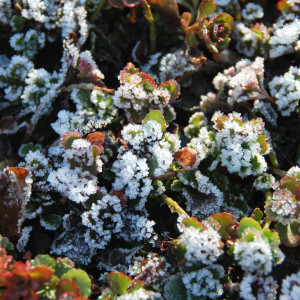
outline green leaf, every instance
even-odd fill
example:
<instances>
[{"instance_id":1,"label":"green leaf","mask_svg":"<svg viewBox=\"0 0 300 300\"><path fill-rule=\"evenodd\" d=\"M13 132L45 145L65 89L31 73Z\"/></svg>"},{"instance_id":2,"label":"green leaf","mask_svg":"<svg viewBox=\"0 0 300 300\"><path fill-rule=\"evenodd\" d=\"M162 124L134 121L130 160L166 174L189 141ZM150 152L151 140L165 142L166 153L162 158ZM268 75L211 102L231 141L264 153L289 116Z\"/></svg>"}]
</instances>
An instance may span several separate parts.
<instances>
[{"instance_id":1,"label":"green leaf","mask_svg":"<svg viewBox=\"0 0 300 300\"><path fill-rule=\"evenodd\" d=\"M268 238L269 242L272 246L273 243L273 245L277 244L277 246L280 242L280 239L278 233L276 232L274 232L269 229L262 229L262 236L264 236Z\"/></svg>"},{"instance_id":2,"label":"green leaf","mask_svg":"<svg viewBox=\"0 0 300 300\"><path fill-rule=\"evenodd\" d=\"M115 294L122 295L126 293L128 287L131 283L132 281L131 277L127 276L122 272L118 272L116 271L110 273L107 278L108 278L108 284L110 288Z\"/></svg>"},{"instance_id":3,"label":"green leaf","mask_svg":"<svg viewBox=\"0 0 300 300\"><path fill-rule=\"evenodd\" d=\"M55 275L59 278L61 278L63 274L67 273L70 270L74 268L74 262L67 258L59 258L61 257L57 258L55 263L54 270L54 275Z\"/></svg>"},{"instance_id":4,"label":"green leaf","mask_svg":"<svg viewBox=\"0 0 300 300\"><path fill-rule=\"evenodd\" d=\"M152 120L156 121L157 122L161 125L161 129L163 133L166 131L166 122L164 117L160 111L156 110L152 110L151 112L147 114L142 122L143 125Z\"/></svg>"},{"instance_id":5,"label":"green leaf","mask_svg":"<svg viewBox=\"0 0 300 300\"><path fill-rule=\"evenodd\" d=\"M280 239L282 243L283 244L289 247L295 247L300 245L300 236L297 234L299 226L299 221L295 220L292 224L284 225L280 223L275 224L275 228L279 235Z\"/></svg>"},{"instance_id":6,"label":"green leaf","mask_svg":"<svg viewBox=\"0 0 300 300\"><path fill-rule=\"evenodd\" d=\"M57 283L56 288L56 295L55 293L57 300L63 293L68 292L72 292L76 294L78 296L80 296L80 291L79 287L75 281L71 279L62 279Z\"/></svg>"},{"instance_id":7,"label":"green leaf","mask_svg":"<svg viewBox=\"0 0 300 300\"><path fill-rule=\"evenodd\" d=\"M240 222L239 226L237 230L239 237L242 237L245 230L249 228L253 228L259 231L261 231L261 228L259 223L253 219L249 217L245 218L243 218Z\"/></svg>"},{"instance_id":8,"label":"green leaf","mask_svg":"<svg viewBox=\"0 0 300 300\"><path fill-rule=\"evenodd\" d=\"M40 218L40 222L43 227L47 230L55 230L60 226L62 218L61 217L61 216L54 214L51 214L47 215L42 215Z\"/></svg>"},{"instance_id":9,"label":"green leaf","mask_svg":"<svg viewBox=\"0 0 300 300\"><path fill-rule=\"evenodd\" d=\"M31 266L34 267L42 265L44 265L51 268L52 269L54 269L55 264L55 260L48 255L40 255L42 254L38 255L32 260L31 261Z\"/></svg>"},{"instance_id":10,"label":"green leaf","mask_svg":"<svg viewBox=\"0 0 300 300\"><path fill-rule=\"evenodd\" d=\"M197 19L198 21L204 18L206 18L206 16L212 14L216 9L216 2L215 4L213 0L202 0L201 4L200 5L198 10L198 14Z\"/></svg>"},{"instance_id":11,"label":"green leaf","mask_svg":"<svg viewBox=\"0 0 300 300\"><path fill-rule=\"evenodd\" d=\"M171 110L169 105L163 108L163 114L165 118L166 121L169 122L170 122L175 119L175 115L173 110Z\"/></svg>"},{"instance_id":12,"label":"green leaf","mask_svg":"<svg viewBox=\"0 0 300 300\"><path fill-rule=\"evenodd\" d=\"M186 37L186 41L189 46L192 47L196 48L197 47L199 43L198 42L195 34L192 29L189 29L187 32Z\"/></svg>"},{"instance_id":13,"label":"green leaf","mask_svg":"<svg viewBox=\"0 0 300 300\"><path fill-rule=\"evenodd\" d=\"M226 23L231 25L232 23L233 25L234 19L231 15L230 15L226 13L221 13L217 15L214 19L213 23Z\"/></svg>"},{"instance_id":14,"label":"green leaf","mask_svg":"<svg viewBox=\"0 0 300 300\"><path fill-rule=\"evenodd\" d=\"M79 100L83 107L83 109L89 109L93 106L91 100L90 101L91 93L89 90L80 89L82 90L78 90L76 94L76 98Z\"/></svg>"},{"instance_id":15,"label":"green leaf","mask_svg":"<svg viewBox=\"0 0 300 300\"><path fill-rule=\"evenodd\" d=\"M164 290L164 295L167 300L187 300L187 295L185 286L182 281L182 278L179 274L171 276L168 281L165 285Z\"/></svg>"},{"instance_id":16,"label":"green leaf","mask_svg":"<svg viewBox=\"0 0 300 300\"><path fill-rule=\"evenodd\" d=\"M263 213L259 208L255 208L251 215L251 219L252 217L255 221L260 222L263 217Z\"/></svg>"},{"instance_id":17,"label":"green leaf","mask_svg":"<svg viewBox=\"0 0 300 300\"><path fill-rule=\"evenodd\" d=\"M289 175L289 176L284 177L280 182L280 188L283 189L288 189L292 194L296 194L295 193L300 184L300 180L297 177Z\"/></svg>"},{"instance_id":18,"label":"green leaf","mask_svg":"<svg viewBox=\"0 0 300 300\"><path fill-rule=\"evenodd\" d=\"M232 228L234 220L234 216L228 213L224 212L222 213L214 214L209 217L210 218L218 222L221 226L221 227L218 232L222 237L224 240L228 240L233 229Z\"/></svg>"},{"instance_id":19,"label":"green leaf","mask_svg":"<svg viewBox=\"0 0 300 300\"><path fill-rule=\"evenodd\" d=\"M184 185L180 180L176 179L172 182L171 187L171 189L172 191L181 192L184 186Z\"/></svg>"},{"instance_id":20,"label":"green leaf","mask_svg":"<svg viewBox=\"0 0 300 300\"><path fill-rule=\"evenodd\" d=\"M144 288L144 284L140 281L135 281L133 286L130 290L130 293L136 292L134 291L141 289L139 288Z\"/></svg>"},{"instance_id":21,"label":"green leaf","mask_svg":"<svg viewBox=\"0 0 300 300\"><path fill-rule=\"evenodd\" d=\"M159 88L167 89L170 93L171 94L170 101L171 102L173 102L177 97L178 99L179 93L179 86L175 80L170 80L165 82L164 82L159 85Z\"/></svg>"},{"instance_id":22,"label":"green leaf","mask_svg":"<svg viewBox=\"0 0 300 300\"><path fill-rule=\"evenodd\" d=\"M113 171L110 170L112 169L106 169L102 172L102 176L107 180L111 180L115 179L116 175Z\"/></svg>"},{"instance_id":23,"label":"green leaf","mask_svg":"<svg viewBox=\"0 0 300 300\"><path fill-rule=\"evenodd\" d=\"M78 269L71 269L66 273L62 275L62 279L68 278L74 280L78 285L80 289L81 293L81 295L85 297L89 297L91 294L91 281L89 277L85 271Z\"/></svg>"},{"instance_id":24,"label":"green leaf","mask_svg":"<svg viewBox=\"0 0 300 300\"><path fill-rule=\"evenodd\" d=\"M196 228L200 229L200 231L204 229L205 229L205 228L200 221L199 221L194 217L190 217L192 218L187 218L183 219L182 223L186 226L189 227L191 226Z\"/></svg>"}]
</instances>

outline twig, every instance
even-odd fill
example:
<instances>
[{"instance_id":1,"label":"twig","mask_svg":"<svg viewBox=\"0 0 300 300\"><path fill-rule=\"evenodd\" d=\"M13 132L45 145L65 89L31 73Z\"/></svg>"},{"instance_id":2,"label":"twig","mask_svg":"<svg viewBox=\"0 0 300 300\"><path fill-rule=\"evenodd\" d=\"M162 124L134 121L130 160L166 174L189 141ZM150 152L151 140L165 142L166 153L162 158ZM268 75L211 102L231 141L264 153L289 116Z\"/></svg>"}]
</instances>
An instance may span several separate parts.
<instances>
[{"instance_id":1,"label":"twig","mask_svg":"<svg viewBox=\"0 0 300 300\"><path fill-rule=\"evenodd\" d=\"M92 23L96 20L98 15L102 9L105 5L106 4L106 0L100 0L98 3L96 8L94 12L91 17L90 16L89 22Z\"/></svg>"},{"instance_id":2,"label":"twig","mask_svg":"<svg viewBox=\"0 0 300 300\"><path fill-rule=\"evenodd\" d=\"M274 173L278 175L283 178L284 177L288 174L286 172L271 166L269 166L269 169Z\"/></svg>"},{"instance_id":3,"label":"twig","mask_svg":"<svg viewBox=\"0 0 300 300\"><path fill-rule=\"evenodd\" d=\"M160 176L156 177L152 176L151 178L150 176L150 179L155 180L162 180L172 177L174 177L178 174L176 173L180 173L187 172L189 170L181 169L177 171L170 171Z\"/></svg>"},{"instance_id":4,"label":"twig","mask_svg":"<svg viewBox=\"0 0 300 300\"><path fill-rule=\"evenodd\" d=\"M171 212L175 212L179 214L180 215L186 215L184 216L189 217L189 215L179 206L177 202L172 199L164 194L162 194L161 196L160 194L160 199L170 207Z\"/></svg>"},{"instance_id":5,"label":"twig","mask_svg":"<svg viewBox=\"0 0 300 300\"><path fill-rule=\"evenodd\" d=\"M154 20L150 7L150 6L146 0L145 0L140 3L143 5L144 9L145 17L149 23L150 37L150 53L153 54L156 52L156 36Z\"/></svg>"}]
</instances>

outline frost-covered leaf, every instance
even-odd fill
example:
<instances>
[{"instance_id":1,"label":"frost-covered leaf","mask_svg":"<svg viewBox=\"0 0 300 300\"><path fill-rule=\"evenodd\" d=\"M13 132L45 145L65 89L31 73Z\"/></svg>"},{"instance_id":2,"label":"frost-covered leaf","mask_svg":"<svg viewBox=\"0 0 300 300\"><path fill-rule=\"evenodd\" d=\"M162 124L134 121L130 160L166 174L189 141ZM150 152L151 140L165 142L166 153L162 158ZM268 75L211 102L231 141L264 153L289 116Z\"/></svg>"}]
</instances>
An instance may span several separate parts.
<instances>
[{"instance_id":1,"label":"frost-covered leaf","mask_svg":"<svg viewBox=\"0 0 300 300\"><path fill-rule=\"evenodd\" d=\"M164 288L164 296L165 296L167 300L187 300L187 294L185 286L182 281L182 279L181 275L178 274L171 277L170 277Z\"/></svg>"},{"instance_id":2,"label":"frost-covered leaf","mask_svg":"<svg viewBox=\"0 0 300 300\"><path fill-rule=\"evenodd\" d=\"M28 171L24 168L19 167L19 168L12 167L7 169L0 175L0 179L4 182L5 188L0 195L1 204L0 211L2 217L0 220L0 229L2 233L9 237L16 235L19 236L21 233L21 228L24 221L26 217L26 205L29 200L31 193L31 186L32 180L28 176Z\"/></svg>"},{"instance_id":3,"label":"frost-covered leaf","mask_svg":"<svg viewBox=\"0 0 300 300\"><path fill-rule=\"evenodd\" d=\"M40 218L40 222L43 227L47 230L55 230L60 226L62 218L61 217L61 216L54 214L51 214L47 215L42 215Z\"/></svg>"},{"instance_id":4,"label":"frost-covered leaf","mask_svg":"<svg viewBox=\"0 0 300 300\"><path fill-rule=\"evenodd\" d=\"M247 229L252 229L252 228L256 230L261 231L261 227L259 223L253 219L248 217L249 218L243 218L240 222L239 226L237 230L238 235L239 235L241 238Z\"/></svg>"},{"instance_id":5,"label":"frost-covered leaf","mask_svg":"<svg viewBox=\"0 0 300 300\"><path fill-rule=\"evenodd\" d=\"M163 133L166 131L166 122L164 117L161 113L161 112L157 110L154 110L152 111L146 115L142 123L144 125L148 122L152 120L156 121L157 122L161 125L161 129Z\"/></svg>"}]
</instances>

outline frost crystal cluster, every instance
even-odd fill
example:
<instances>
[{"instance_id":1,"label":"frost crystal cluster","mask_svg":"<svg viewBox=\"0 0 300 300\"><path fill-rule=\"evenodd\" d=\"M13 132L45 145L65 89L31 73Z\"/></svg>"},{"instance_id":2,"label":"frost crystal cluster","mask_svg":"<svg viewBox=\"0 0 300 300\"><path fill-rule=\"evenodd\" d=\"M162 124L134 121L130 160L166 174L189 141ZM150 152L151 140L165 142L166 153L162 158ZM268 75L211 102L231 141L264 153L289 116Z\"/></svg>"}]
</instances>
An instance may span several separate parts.
<instances>
[{"instance_id":1,"label":"frost crystal cluster","mask_svg":"<svg viewBox=\"0 0 300 300\"><path fill-rule=\"evenodd\" d=\"M213 116L212 120L214 123L214 127L217 131L215 138L218 151L217 159L212 164L210 168L212 170L220 163L222 166L227 168L228 172L233 173L237 173L243 178L250 175L258 175L266 171L267 167L267 164L263 156L270 151L270 146L267 142L267 138L264 134L264 129L263 131L264 124L261 119L253 120L243 123L241 119L241 115L237 113L233 113L226 116L219 112L216 112Z\"/></svg>"},{"instance_id":2,"label":"frost crystal cluster","mask_svg":"<svg viewBox=\"0 0 300 300\"><path fill-rule=\"evenodd\" d=\"M300 71L297 67L290 67L289 71L284 74L285 75L279 76L275 76L272 81L269 82L269 86L271 95L275 98L278 108L283 116L289 116L296 108L298 106L300 94L300 83L299 79Z\"/></svg>"}]
</instances>

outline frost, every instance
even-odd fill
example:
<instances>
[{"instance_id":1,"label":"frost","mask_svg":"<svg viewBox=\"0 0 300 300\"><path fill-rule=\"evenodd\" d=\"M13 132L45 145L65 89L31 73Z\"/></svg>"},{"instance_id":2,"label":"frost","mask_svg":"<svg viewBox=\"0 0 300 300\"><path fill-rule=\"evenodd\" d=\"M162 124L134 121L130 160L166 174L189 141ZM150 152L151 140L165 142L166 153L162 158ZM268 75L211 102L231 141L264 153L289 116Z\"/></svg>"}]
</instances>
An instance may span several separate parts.
<instances>
[{"instance_id":1,"label":"frost","mask_svg":"<svg viewBox=\"0 0 300 300\"><path fill-rule=\"evenodd\" d=\"M242 11L242 15L245 20L248 21L254 21L255 19L259 19L263 18L264 14L263 9L261 6L251 2L249 3L248 3Z\"/></svg>"},{"instance_id":2,"label":"frost","mask_svg":"<svg viewBox=\"0 0 300 300\"><path fill-rule=\"evenodd\" d=\"M299 298L300 286L300 270L299 272L286 277L282 282L281 293L279 300L296 300Z\"/></svg>"},{"instance_id":3,"label":"frost","mask_svg":"<svg viewBox=\"0 0 300 300\"><path fill-rule=\"evenodd\" d=\"M61 5L54 0L23 0L24 9L22 9L22 16L27 19L33 19L36 21L44 24L45 28L49 30L57 28L62 28L62 38L66 38L71 32L75 32L79 28L80 36L80 44L83 44L87 38L88 32L87 22L86 21L87 13L85 9L82 5L85 5L85 0L79 0L73 1L67 0Z\"/></svg>"},{"instance_id":4,"label":"frost","mask_svg":"<svg viewBox=\"0 0 300 300\"><path fill-rule=\"evenodd\" d=\"M222 126L222 129L217 132L215 136L217 149L219 153L215 165L213 161L210 170L215 169L217 163L221 162L221 166L227 167L229 173L238 173L239 176L243 178L250 175L259 175L267 170L267 164L262 154L262 153L267 154L270 150L270 145L267 143L264 144L265 149L262 149L262 145L259 141L264 133L263 129L264 125L261 119L247 121L244 125L241 121L241 114L234 112L228 115ZM214 128L219 129L218 120L222 120L218 111L212 116L212 121L215 122Z\"/></svg>"},{"instance_id":5,"label":"frost","mask_svg":"<svg viewBox=\"0 0 300 300\"><path fill-rule=\"evenodd\" d=\"M269 82L269 86L271 95L275 98L278 109L283 116L290 116L293 111L295 110L298 105L300 97L300 80L299 82L300 69L291 66L288 72L287 72L282 76L275 76L272 81Z\"/></svg>"},{"instance_id":6,"label":"frost","mask_svg":"<svg viewBox=\"0 0 300 300\"><path fill-rule=\"evenodd\" d=\"M118 197L110 195L105 195L102 199L97 201L97 204L93 203L90 210L83 213L82 216L82 224L90 229L85 232L85 241L91 248L104 249L110 241L111 237L113 233L120 233L124 226L123 220L121 218L120 213L122 209L121 201Z\"/></svg>"},{"instance_id":7,"label":"frost","mask_svg":"<svg viewBox=\"0 0 300 300\"><path fill-rule=\"evenodd\" d=\"M13 35L10 39L10 44L13 49L19 53L21 53L26 57L29 59L32 59L39 49L43 48L45 44L45 34L42 32L38 32L33 29L31 29L26 32L25 37L23 33L17 33Z\"/></svg>"},{"instance_id":8,"label":"frost","mask_svg":"<svg viewBox=\"0 0 300 300\"><path fill-rule=\"evenodd\" d=\"M270 53L270 58L275 58L287 54L292 53L296 51L297 43L299 39L300 31L300 22L299 17L293 14L291 14L279 19L273 26L273 34L269 42L271 46Z\"/></svg>"},{"instance_id":9,"label":"frost","mask_svg":"<svg viewBox=\"0 0 300 300\"><path fill-rule=\"evenodd\" d=\"M219 280L220 277L224 276L224 268L220 265L213 265L208 268L204 268L197 271L194 271L183 275L182 280L187 290L188 300L196 299L194 297L208 297L211 299L215 299L223 294L223 289L221 284ZM214 276L217 272L218 276Z\"/></svg>"},{"instance_id":10,"label":"frost","mask_svg":"<svg viewBox=\"0 0 300 300\"><path fill-rule=\"evenodd\" d=\"M159 74L161 82L162 82L166 81L170 79L174 79L180 77L186 73L192 71L196 71L196 69L194 65L191 61L188 61L185 55L184 51L180 49L173 53L169 53L162 57L162 58L160 62L160 69L159 67L160 74Z\"/></svg>"},{"instance_id":11,"label":"frost","mask_svg":"<svg viewBox=\"0 0 300 300\"><path fill-rule=\"evenodd\" d=\"M77 203L84 202L88 199L90 195L95 194L97 190L97 177L91 174L87 171L82 171L82 169L77 167L72 170L69 165L65 165L57 170L54 170L50 172L47 180L53 187L55 189L63 195L67 197L71 200Z\"/></svg>"},{"instance_id":12,"label":"frost","mask_svg":"<svg viewBox=\"0 0 300 300\"><path fill-rule=\"evenodd\" d=\"M270 174L265 173L257 177L253 184L254 187L258 190L266 190L271 188L275 182L275 178L274 176Z\"/></svg>"},{"instance_id":13,"label":"frost","mask_svg":"<svg viewBox=\"0 0 300 300\"><path fill-rule=\"evenodd\" d=\"M22 229L21 237L20 237L16 246L17 250L21 253L22 253L26 250L24 249L30 237L30 233L32 230L32 226L27 226Z\"/></svg>"},{"instance_id":14,"label":"frost","mask_svg":"<svg viewBox=\"0 0 300 300\"><path fill-rule=\"evenodd\" d=\"M11 2L10 0L0 0L0 24L6 25L10 23L10 19L12 15L12 11Z\"/></svg>"},{"instance_id":15,"label":"frost","mask_svg":"<svg viewBox=\"0 0 300 300\"><path fill-rule=\"evenodd\" d=\"M245 241L244 242L240 241L236 242L234 246L234 254L235 260L239 261L239 264L244 271L253 272L260 272L265 275L269 274L272 270L273 257L271 250L270 245L267 238L264 238L255 236L253 241L249 242Z\"/></svg>"},{"instance_id":16,"label":"frost","mask_svg":"<svg viewBox=\"0 0 300 300\"><path fill-rule=\"evenodd\" d=\"M121 296L117 297L117 300L154 300L156 299L160 300L164 299L162 298L160 293L151 291L147 291L141 288L131 293L127 293Z\"/></svg>"},{"instance_id":17,"label":"frost","mask_svg":"<svg viewBox=\"0 0 300 300\"><path fill-rule=\"evenodd\" d=\"M153 221L148 220L146 216L140 213L135 213L128 210L127 210L121 213L122 219L124 223L124 226L117 236L120 237L129 242L137 241L141 241L145 240L150 239L153 233L153 227L156 223Z\"/></svg>"},{"instance_id":18,"label":"frost","mask_svg":"<svg viewBox=\"0 0 300 300\"><path fill-rule=\"evenodd\" d=\"M223 252L222 247L221 241L221 237L217 231L214 228L210 227L202 231L196 228L191 226L185 228L183 233L180 237L180 243L186 245L185 259L189 262L197 263L198 262L207 265L212 265L218 258Z\"/></svg>"},{"instance_id":19,"label":"frost","mask_svg":"<svg viewBox=\"0 0 300 300\"><path fill-rule=\"evenodd\" d=\"M243 299L248 300L275 300L276 298L277 291L278 285L276 281L270 276L266 277L257 276L249 274L245 274L240 284L240 295Z\"/></svg>"}]
</instances>

